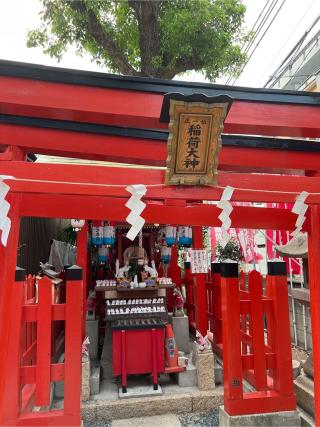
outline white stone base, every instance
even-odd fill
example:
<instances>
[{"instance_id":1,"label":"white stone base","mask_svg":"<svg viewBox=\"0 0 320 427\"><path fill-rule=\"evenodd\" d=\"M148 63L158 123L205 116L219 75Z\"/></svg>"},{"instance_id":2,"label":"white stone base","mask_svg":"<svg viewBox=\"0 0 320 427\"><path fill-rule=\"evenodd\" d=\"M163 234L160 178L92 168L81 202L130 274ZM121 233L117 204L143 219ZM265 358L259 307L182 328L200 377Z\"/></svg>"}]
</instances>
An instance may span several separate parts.
<instances>
[{"instance_id":1,"label":"white stone base","mask_svg":"<svg viewBox=\"0 0 320 427\"><path fill-rule=\"evenodd\" d=\"M301 427L301 422L300 417L298 411L287 411L270 413L254 414L238 416L231 416L225 411L223 406L219 406L219 426L222 427L236 426L237 427L252 427L263 426L267 427L271 426L280 427Z\"/></svg>"},{"instance_id":2,"label":"white stone base","mask_svg":"<svg viewBox=\"0 0 320 427\"><path fill-rule=\"evenodd\" d=\"M154 396L162 395L163 393L161 386L159 384L157 390L154 390L153 384L149 386L137 386L127 387L127 392L123 394L122 387L119 387L119 397L120 399L133 398L139 397Z\"/></svg>"}]
</instances>

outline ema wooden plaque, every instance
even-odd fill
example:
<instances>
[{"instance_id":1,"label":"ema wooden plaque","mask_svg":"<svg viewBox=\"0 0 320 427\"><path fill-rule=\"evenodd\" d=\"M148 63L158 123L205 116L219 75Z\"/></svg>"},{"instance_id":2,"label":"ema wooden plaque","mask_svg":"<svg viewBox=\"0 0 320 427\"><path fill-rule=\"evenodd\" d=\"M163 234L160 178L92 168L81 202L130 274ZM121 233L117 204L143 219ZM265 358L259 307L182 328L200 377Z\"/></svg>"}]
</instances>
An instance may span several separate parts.
<instances>
[{"instance_id":1,"label":"ema wooden plaque","mask_svg":"<svg viewBox=\"0 0 320 427\"><path fill-rule=\"evenodd\" d=\"M229 106L229 102L208 103L198 102L188 102L170 99L170 115L166 180L165 185L216 185L218 159L218 155L221 147L221 136L224 120Z\"/></svg>"}]
</instances>

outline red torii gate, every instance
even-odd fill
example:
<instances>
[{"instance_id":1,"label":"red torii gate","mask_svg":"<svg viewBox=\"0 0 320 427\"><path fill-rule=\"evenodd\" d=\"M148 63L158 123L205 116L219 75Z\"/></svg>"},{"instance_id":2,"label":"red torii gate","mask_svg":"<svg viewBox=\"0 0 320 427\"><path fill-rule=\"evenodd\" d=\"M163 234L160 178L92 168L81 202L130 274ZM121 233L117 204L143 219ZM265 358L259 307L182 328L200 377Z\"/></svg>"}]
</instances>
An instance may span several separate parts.
<instances>
[{"instance_id":1,"label":"red torii gate","mask_svg":"<svg viewBox=\"0 0 320 427\"><path fill-rule=\"evenodd\" d=\"M317 423L320 424L320 315L317 304L320 294L318 283L320 275L320 191L320 142L289 139L293 137L320 138L319 107L320 95L282 91L235 88L214 85L194 84L138 78L131 78L42 67L0 61L0 145L3 149L0 159L0 174L14 176L17 180L10 180L10 193L7 198L11 204L10 215L12 226L7 248L0 247L2 274L0 281L0 348L6 349L0 353L0 414L8 402L5 398L9 378L8 373L12 360L7 352L14 306L13 287L20 218L24 216L101 218L107 215L109 220L124 221L127 215L125 185L140 183L149 185L144 216L147 222L177 223L196 226L219 226L219 209L211 205L203 205L202 200L218 200L226 184L235 188L232 200L256 202L292 202L296 194L303 190L312 193L307 200L310 207L304 228L309 234L309 262L315 381L315 402ZM166 153L167 125L159 120L165 92L178 92L185 94L202 92L208 95L227 94L235 99L226 120L223 147L219 156L218 187L164 187L164 170L146 170L74 165L25 163L27 152L158 166L165 166ZM235 207L231 216L233 227L293 230L296 215L285 210L248 207ZM198 325L202 330L206 326L204 282L199 282L196 298L199 310Z\"/></svg>"}]
</instances>

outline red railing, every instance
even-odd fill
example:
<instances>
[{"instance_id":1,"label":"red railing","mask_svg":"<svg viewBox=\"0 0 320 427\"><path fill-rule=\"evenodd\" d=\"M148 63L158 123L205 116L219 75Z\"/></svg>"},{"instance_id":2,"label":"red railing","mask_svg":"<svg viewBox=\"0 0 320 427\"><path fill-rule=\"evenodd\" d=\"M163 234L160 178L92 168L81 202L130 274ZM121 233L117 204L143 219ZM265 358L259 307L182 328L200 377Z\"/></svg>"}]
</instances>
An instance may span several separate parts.
<instances>
[{"instance_id":1,"label":"red railing","mask_svg":"<svg viewBox=\"0 0 320 427\"><path fill-rule=\"evenodd\" d=\"M284 262L271 263L267 278L266 295L263 295L262 276L256 271L249 272L247 289L244 275L239 278L236 264L221 264L221 294L223 329L224 398L224 408L231 415L241 415L245 414L294 410L296 406L295 396L293 390L288 299L287 282ZM252 392L243 392L243 379L247 380L256 390Z\"/></svg>"},{"instance_id":2,"label":"red railing","mask_svg":"<svg viewBox=\"0 0 320 427\"><path fill-rule=\"evenodd\" d=\"M82 269L74 266L66 270L66 302L59 304L54 303L54 294L51 280L46 277L41 278L38 282L38 301L35 300L35 289L34 278L29 276L25 281L24 270L18 270L14 284L14 291L16 308L13 323L13 333L10 339L8 352L13 355L10 368L10 380L8 384L11 394L6 401L4 414L1 414L1 425L43 426L44 425L80 425L81 355L81 348L82 338L81 331L82 309ZM58 321L63 321L65 325L65 361L61 363L52 363L53 358L52 337L53 324ZM57 381L64 381L64 407L60 410L50 411L50 393L51 383ZM39 412L32 412L33 406L45 407ZM21 343L20 337L26 335Z\"/></svg>"},{"instance_id":3,"label":"red railing","mask_svg":"<svg viewBox=\"0 0 320 427\"><path fill-rule=\"evenodd\" d=\"M21 352L22 350L21 364L22 366L29 365L34 365L36 358L36 348L37 338L36 323L32 323L30 322L26 323L24 322L22 326L22 345ZM34 304L36 299L36 283L35 276L28 275L23 283L23 296L25 305Z\"/></svg>"},{"instance_id":4,"label":"red railing","mask_svg":"<svg viewBox=\"0 0 320 427\"><path fill-rule=\"evenodd\" d=\"M209 330L213 333L213 337L212 346L214 351L218 356L222 357L222 323L221 300L221 286L220 267L220 263L212 263L212 269L210 277L209 275L210 280L206 282L207 290L207 314L209 326Z\"/></svg>"}]
</instances>

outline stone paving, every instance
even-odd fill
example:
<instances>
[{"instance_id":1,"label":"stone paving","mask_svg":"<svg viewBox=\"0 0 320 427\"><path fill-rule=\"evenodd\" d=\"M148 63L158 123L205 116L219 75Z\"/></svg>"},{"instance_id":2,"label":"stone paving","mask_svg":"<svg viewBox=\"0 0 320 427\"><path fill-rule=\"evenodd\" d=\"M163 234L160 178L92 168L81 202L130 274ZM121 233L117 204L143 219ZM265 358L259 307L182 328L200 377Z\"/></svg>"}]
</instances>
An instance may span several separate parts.
<instances>
[{"instance_id":1,"label":"stone paving","mask_svg":"<svg viewBox=\"0 0 320 427\"><path fill-rule=\"evenodd\" d=\"M97 421L92 423L84 422L83 426L86 427L216 427L219 425L218 414L218 409L213 411L193 413L181 415L169 414L145 417L141 417L113 420Z\"/></svg>"}]
</instances>

